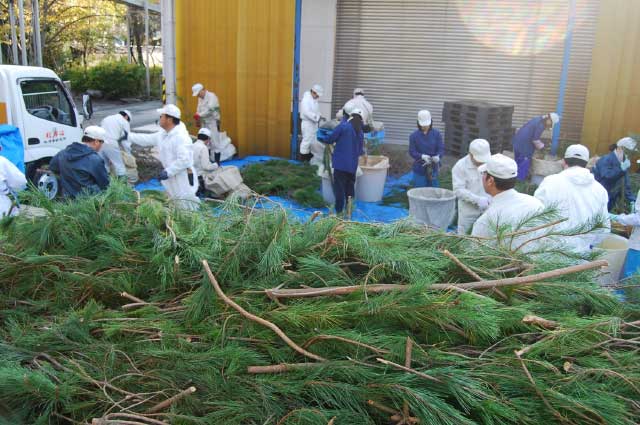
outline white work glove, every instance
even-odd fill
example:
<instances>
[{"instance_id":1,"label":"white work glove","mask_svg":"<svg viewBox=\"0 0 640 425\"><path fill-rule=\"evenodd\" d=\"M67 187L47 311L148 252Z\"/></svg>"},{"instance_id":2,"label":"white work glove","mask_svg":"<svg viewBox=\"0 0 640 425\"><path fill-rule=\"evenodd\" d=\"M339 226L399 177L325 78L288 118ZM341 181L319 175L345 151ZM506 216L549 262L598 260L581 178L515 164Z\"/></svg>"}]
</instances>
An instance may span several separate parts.
<instances>
[{"instance_id":1,"label":"white work glove","mask_svg":"<svg viewBox=\"0 0 640 425\"><path fill-rule=\"evenodd\" d=\"M219 164L214 162L212 166L212 167L214 171L218 169L220 167Z\"/></svg>"},{"instance_id":2,"label":"white work glove","mask_svg":"<svg viewBox=\"0 0 640 425\"><path fill-rule=\"evenodd\" d=\"M439 163L440 159L439 156L435 155L431 157L433 163L435 164Z\"/></svg>"},{"instance_id":3,"label":"white work glove","mask_svg":"<svg viewBox=\"0 0 640 425\"><path fill-rule=\"evenodd\" d=\"M542 141L538 140L537 140L533 142L535 149L540 150L544 148L544 143Z\"/></svg>"},{"instance_id":4,"label":"white work glove","mask_svg":"<svg viewBox=\"0 0 640 425\"><path fill-rule=\"evenodd\" d=\"M432 160L432 157L428 155L424 154L421 157L425 164L431 164Z\"/></svg>"},{"instance_id":5,"label":"white work glove","mask_svg":"<svg viewBox=\"0 0 640 425\"><path fill-rule=\"evenodd\" d=\"M476 202L480 210L482 211L486 210L489 206L491 202L491 197L479 196Z\"/></svg>"},{"instance_id":6,"label":"white work glove","mask_svg":"<svg viewBox=\"0 0 640 425\"><path fill-rule=\"evenodd\" d=\"M622 171L625 172L630 168L630 160L627 158L622 162L620 166L621 166Z\"/></svg>"}]
</instances>

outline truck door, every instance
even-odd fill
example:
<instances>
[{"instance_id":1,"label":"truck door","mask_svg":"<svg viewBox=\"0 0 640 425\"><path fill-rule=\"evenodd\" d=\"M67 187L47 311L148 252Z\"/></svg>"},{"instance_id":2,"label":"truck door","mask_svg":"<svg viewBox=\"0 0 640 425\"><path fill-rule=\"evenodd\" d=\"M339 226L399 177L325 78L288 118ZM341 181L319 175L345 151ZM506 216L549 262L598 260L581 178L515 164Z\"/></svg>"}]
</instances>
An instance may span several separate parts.
<instances>
[{"instance_id":1,"label":"truck door","mask_svg":"<svg viewBox=\"0 0 640 425\"><path fill-rule=\"evenodd\" d=\"M70 97L59 80L44 78L37 78L35 79L21 79L19 83L24 107L24 126L25 162L32 162L51 157L58 151L63 149L72 142L81 140L82 132L74 105Z\"/></svg>"}]
</instances>

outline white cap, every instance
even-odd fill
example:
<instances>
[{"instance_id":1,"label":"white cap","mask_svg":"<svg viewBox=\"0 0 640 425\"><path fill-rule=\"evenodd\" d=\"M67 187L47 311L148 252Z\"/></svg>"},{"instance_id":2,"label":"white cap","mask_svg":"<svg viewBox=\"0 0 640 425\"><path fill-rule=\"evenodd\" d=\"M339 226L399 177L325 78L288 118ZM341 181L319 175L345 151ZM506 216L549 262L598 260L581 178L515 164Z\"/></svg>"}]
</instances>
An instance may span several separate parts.
<instances>
[{"instance_id":1,"label":"white cap","mask_svg":"<svg viewBox=\"0 0 640 425\"><path fill-rule=\"evenodd\" d=\"M211 138L211 132L208 128L204 127L198 131L198 135L202 134L208 136L206 137Z\"/></svg>"},{"instance_id":2,"label":"white cap","mask_svg":"<svg viewBox=\"0 0 640 425\"><path fill-rule=\"evenodd\" d=\"M478 171L482 173L486 172L494 177L502 179L509 179L517 177L517 165L514 160L502 154L496 154L491 156L489 160L478 168Z\"/></svg>"},{"instance_id":3,"label":"white cap","mask_svg":"<svg viewBox=\"0 0 640 425\"><path fill-rule=\"evenodd\" d=\"M129 118L129 120L132 120L132 115L130 111L125 109L120 112L122 112L126 114Z\"/></svg>"},{"instance_id":4,"label":"white cap","mask_svg":"<svg viewBox=\"0 0 640 425\"><path fill-rule=\"evenodd\" d=\"M624 149L634 150L636 147L636 142L633 138L629 137L624 137L617 141L616 145L619 147L626 148Z\"/></svg>"},{"instance_id":5,"label":"white cap","mask_svg":"<svg viewBox=\"0 0 640 425\"><path fill-rule=\"evenodd\" d=\"M427 126L431 125L432 121L431 115L429 111L427 110L422 110L418 112L418 124L421 126Z\"/></svg>"},{"instance_id":6,"label":"white cap","mask_svg":"<svg viewBox=\"0 0 640 425\"><path fill-rule=\"evenodd\" d=\"M470 143L469 148L469 152L476 161L481 163L485 163L491 158L490 145L488 141L484 139L475 139Z\"/></svg>"},{"instance_id":7,"label":"white cap","mask_svg":"<svg viewBox=\"0 0 640 425\"><path fill-rule=\"evenodd\" d=\"M588 162L590 157L589 151L587 147L583 145L579 144L570 145L566 150L564 157L565 159L572 158L580 159Z\"/></svg>"},{"instance_id":8,"label":"white cap","mask_svg":"<svg viewBox=\"0 0 640 425\"><path fill-rule=\"evenodd\" d=\"M315 92L319 97L323 96L323 88L322 86L318 84L314 84L311 90Z\"/></svg>"},{"instance_id":9,"label":"white cap","mask_svg":"<svg viewBox=\"0 0 640 425\"><path fill-rule=\"evenodd\" d=\"M352 115L359 115L361 118L363 114L363 111L359 108L356 107L352 109L351 110L349 114Z\"/></svg>"},{"instance_id":10,"label":"white cap","mask_svg":"<svg viewBox=\"0 0 640 425\"><path fill-rule=\"evenodd\" d=\"M197 83L192 86L192 93L193 97L197 96L198 94L204 87L201 83Z\"/></svg>"},{"instance_id":11,"label":"white cap","mask_svg":"<svg viewBox=\"0 0 640 425\"><path fill-rule=\"evenodd\" d=\"M356 88L353 90L353 94L354 96L358 94L364 95L364 90L361 88Z\"/></svg>"},{"instance_id":12,"label":"white cap","mask_svg":"<svg viewBox=\"0 0 640 425\"><path fill-rule=\"evenodd\" d=\"M180 119L181 115L181 113L180 109L176 106L172 104L168 104L159 109L157 109L157 111L160 115L165 114L172 117Z\"/></svg>"},{"instance_id":13,"label":"white cap","mask_svg":"<svg viewBox=\"0 0 640 425\"><path fill-rule=\"evenodd\" d=\"M555 125L559 122L560 118L558 114L554 112L548 113L553 125Z\"/></svg>"},{"instance_id":14,"label":"white cap","mask_svg":"<svg viewBox=\"0 0 640 425\"><path fill-rule=\"evenodd\" d=\"M102 128L99 126L88 126L84 131L83 135L92 139L104 141L106 137L106 131Z\"/></svg>"}]
</instances>

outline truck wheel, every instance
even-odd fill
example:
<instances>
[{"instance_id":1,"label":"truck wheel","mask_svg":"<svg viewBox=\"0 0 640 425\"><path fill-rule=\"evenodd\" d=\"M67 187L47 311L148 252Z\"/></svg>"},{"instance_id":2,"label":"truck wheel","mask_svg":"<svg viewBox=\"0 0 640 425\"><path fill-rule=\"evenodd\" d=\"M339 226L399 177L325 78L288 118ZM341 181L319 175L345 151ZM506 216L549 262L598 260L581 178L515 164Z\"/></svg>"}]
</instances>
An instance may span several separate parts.
<instances>
[{"instance_id":1,"label":"truck wheel","mask_svg":"<svg viewBox=\"0 0 640 425\"><path fill-rule=\"evenodd\" d=\"M59 193L59 184L57 176L51 173L44 171L40 171L36 173L37 180L34 181L38 189L47 196L48 199L53 199L57 197Z\"/></svg>"}]
</instances>

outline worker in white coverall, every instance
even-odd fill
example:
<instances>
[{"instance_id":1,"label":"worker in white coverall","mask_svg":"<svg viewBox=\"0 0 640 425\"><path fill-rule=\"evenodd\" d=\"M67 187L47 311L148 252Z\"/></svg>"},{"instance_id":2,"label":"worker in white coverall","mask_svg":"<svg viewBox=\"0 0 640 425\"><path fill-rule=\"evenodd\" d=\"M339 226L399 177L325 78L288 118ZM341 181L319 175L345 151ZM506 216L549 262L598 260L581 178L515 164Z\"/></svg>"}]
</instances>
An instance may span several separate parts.
<instances>
[{"instance_id":1,"label":"worker in white coverall","mask_svg":"<svg viewBox=\"0 0 640 425\"><path fill-rule=\"evenodd\" d=\"M561 217L567 220L554 226L553 230L575 232L587 225L592 227L597 223L603 224L604 228L594 229L586 234L571 236L564 236L559 238L563 246L577 253L585 253L603 240L610 231L610 224L607 206L608 202L608 195L606 189L598 182L586 167L589 160L589 149L582 145L576 144L568 147L565 152L563 164L564 170L560 173L548 176L542 181L534 194L546 207L555 207Z\"/></svg>"},{"instance_id":2,"label":"worker in white coverall","mask_svg":"<svg viewBox=\"0 0 640 425\"><path fill-rule=\"evenodd\" d=\"M345 113L349 114L350 110L357 109L361 110L365 133L370 132L373 128L374 123L373 120L373 108L370 102L365 97L364 90L361 88L356 88L353 92L353 98L346 102L344 106L336 114L336 118L341 121Z\"/></svg>"},{"instance_id":3,"label":"worker in white coverall","mask_svg":"<svg viewBox=\"0 0 640 425\"><path fill-rule=\"evenodd\" d=\"M198 133L197 138L192 147L193 152L194 166L198 176L199 184L199 193L204 192L204 175L215 172L219 167L218 163L210 161L209 148L211 141L211 131L207 128L201 128Z\"/></svg>"},{"instance_id":4,"label":"worker in white coverall","mask_svg":"<svg viewBox=\"0 0 640 425\"><path fill-rule=\"evenodd\" d=\"M469 146L469 154L457 161L452 170L452 177L453 189L458 200L458 221L457 230L459 234L467 234L471 229L476 220L488 207L491 201L491 197L486 193L483 186L482 177L477 168L484 164L491 158L490 145L485 139L474 139Z\"/></svg>"},{"instance_id":5,"label":"worker in white coverall","mask_svg":"<svg viewBox=\"0 0 640 425\"><path fill-rule=\"evenodd\" d=\"M192 142L186 128L180 121L181 112L179 108L172 104L168 104L158 110L160 117L159 124L162 130L152 134L130 133L129 142L144 146L157 146L161 163L164 168L158 177L165 189L170 200L174 201L179 208L194 210L198 208L199 200L196 195L198 187L197 173L194 168ZM189 168L193 173L193 184L189 184Z\"/></svg>"},{"instance_id":6,"label":"worker in white coverall","mask_svg":"<svg viewBox=\"0 0 640 425\"><path fill-rule=\"evenodd\" d=\"M319 123L322 118L319 111L319 105L318 100L323 94L323 90L322 86L315 84L311 89L305 92L299 106L299 113L301 121L302 139L300 147L300 154L305 156L309 159L312 159L314 163L320 164L323 162L324 146L317 139L317 132ZM313 159L307 156L313 153Z\"/></svg>"},{"instance_id":7,"label":"worker in white coverall","mask_svg":"<svg viewBox=\"0 0 640 425\"><path fill-rule=\"evenodd\" d=\"M219 131L220 127L220 105L217 97L214 93L207 90L204 87L200 82L192 86L192 93L193 97L197 97L197 107L194 119L198 127L207 128L213 131Z\"/></svg>"},{"instance_id":8,"label":"worker in white coverall","mask_svg":"<svg viewBox=\"0 0 640 425\"><path fill-rule=\"evenodd\" d=\"M112 166L118 178L127 179L127 172L121 150L124 150L130 153L131 146L127 139L130 129L131 112L124 110L116 114L110 115L103 119L100 126L106 131L106 137L103 145L98 153L104 161L108 173L110 169Z\"/></svg>"},{"instance_id":9,"label":"worker in white coverall","mask_svg":"<svg viewBox=\"0 0 640 425\"><path fill-rule=\"evenodd\" d=\"M15 195L16 192L25 188L27 183L25 175L11 162L6 158L0 155L0 218L11 215L15 215L18 213L18 209L14 202L17 199L12 199Z\"/></svg>"},{"instance_id":10,"label":"worker in white coverall","mask_svg":"<svg viewBox=\"0 0 640 425\"><path fill-rule=\"evenodd\" d=\"M513 159L501 154L495 154L483 165L479 169L482 176L483 185L485 192L492 196L491 204L475 223L472 230L472 235L480 237L496 237L499 229L506 227L508 232L512 230L519 231L538 224L528 226L533 222L532 218L544 211L544 206L541 201L532 196L520 193L514 189L518 172L517 164ZM526 252L538 248L533 244L527 242L537 236L536 232L531 232L505 238L502 242L513 249L522 247L522 251ZM530 220L526 225L520 226L524 220Z\"/></svg>"}]
</instances>

